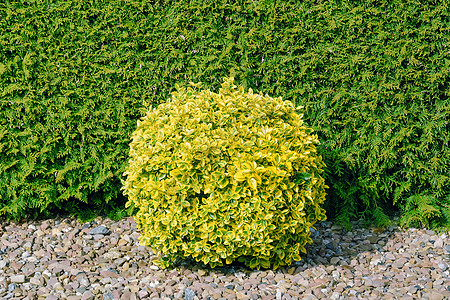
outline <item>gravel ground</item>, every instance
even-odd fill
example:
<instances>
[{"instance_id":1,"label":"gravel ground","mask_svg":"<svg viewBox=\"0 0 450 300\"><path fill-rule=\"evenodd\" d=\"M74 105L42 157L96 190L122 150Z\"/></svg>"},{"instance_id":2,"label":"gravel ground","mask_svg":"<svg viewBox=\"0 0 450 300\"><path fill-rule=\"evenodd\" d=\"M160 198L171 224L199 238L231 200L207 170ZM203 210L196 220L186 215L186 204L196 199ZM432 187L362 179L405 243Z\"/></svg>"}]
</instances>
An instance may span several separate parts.
<instances>
[{"instance_id":1,"label":"gravel ground","mask_svg":"<svg viewBox=\"0 0 450 300\"><path fill-rule=\"evenodd\" d=\"M152 264L153 254L149 247L138 246L139 235L132 217L117 222L99 218L92 222L83 224L72 218L62 218L21 224L11 223L3 224L1 229L0 252L0 299L7 299L150 299L351 299L450 299L450 242L449 235L422 229L403 229L391 227L382 232L363 228L356 223L352 231L348 233L341 227L328 222L320 222L312 232L314 243L307 248L308 252L301 261L275 271L269 270L253 271L237 265L211 269L201 264L185 261L173 269L162 270Z\"/></svg>"}]
</instances>

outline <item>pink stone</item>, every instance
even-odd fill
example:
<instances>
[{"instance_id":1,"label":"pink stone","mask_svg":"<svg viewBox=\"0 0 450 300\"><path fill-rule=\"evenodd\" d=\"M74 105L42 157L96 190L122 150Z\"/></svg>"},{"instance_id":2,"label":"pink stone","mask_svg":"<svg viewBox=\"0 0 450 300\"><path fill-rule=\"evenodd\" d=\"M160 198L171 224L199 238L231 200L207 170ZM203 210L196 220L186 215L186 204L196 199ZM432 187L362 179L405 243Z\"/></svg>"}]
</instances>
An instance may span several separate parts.
<instances>
[{"instance_id":1,"label":"pink stone","mask_svg":"<svg viewBox=\"0 0 450 300\"><path fill-rule=\"evenodd\" d=\"M44 231L48 228L49 228L49 226L48 221L44 221L41 225L41 230Z\"/></svg>"},{"instance_id":2,"label":"pink stone","mask_svg":"<svg viewBox=\"0 0 450 300\"><path fill-rule=\"evenodd\" d=\"M103 277L119 278L120 276L120 275L116 273L111 271L106 270L104 271L103 271L99 274Z\"/></svg>"},{"instance_id":3,"label":"pink stone","mask_svg":"<svg viewBox=\"0 0 450 300\"><path fill-rule=\"evenodd\" d=\"M131 292L127 291L125 291L120 297L121 300L131 300L132 294Z\"/></svg>"},{"instance_id":4,"label":"pink stone","mask_svg":"<svg viewBox=\"0 0 450 300\"><path fill-rule=\"evenodd\" d=\"M81 299L84 300L90 300L94 299L94 295L91 293L93 292L87 291L85 292L84 292Z\"/></svg>"},{"instance_id":5,"label":"pink stone","mask_svg":"<svg viewBox=\"0 0 450 300\"><path fill-rule=\"evenodd\" d=\"M340 283L339 286L338 284L334 290L335 292L342 293L344 289L344 288Z\"/></svg>"},{"instance_id":6,"label":"pink stone","mask_svg":"<svg viewBox=\"0 0 450 300\"><path fill-rule=\"evenodd\" d=\"M439 238L435 241L434 246L436 248L442 248L443 246L443 239L441 238Z\"/></svg>"},{"instance_id":7,"label":"pink stone","mask_svg":"<svg viewBox=\"0 0 450 300\"><path fill-rule=\"evenodd\" d=\"M111 293L113 294L115 299L120 299L119 291L117 290L115 290Z\"/></svg>"},{"instance_id":8,"label":"pink stone","mask_svg":"<svg viewBox=\"0 0 450 300\"><path fill-rule=\"evenodd\" d=\"M143 298L147 296L148 296L148 292L145 290L141 290L138 292L138 296L139 298Z\"/></svg>"},{"instance_id":9,"label":"pink stone","mask_svg":"<svg viewBox=\"0 0 450 300\"><path fill-rule=\"evenodd\" d=\"M374 280L372 283L374 287L382 287L384 286L384 282L380 280Z\"/></svg>"}]
</instances>

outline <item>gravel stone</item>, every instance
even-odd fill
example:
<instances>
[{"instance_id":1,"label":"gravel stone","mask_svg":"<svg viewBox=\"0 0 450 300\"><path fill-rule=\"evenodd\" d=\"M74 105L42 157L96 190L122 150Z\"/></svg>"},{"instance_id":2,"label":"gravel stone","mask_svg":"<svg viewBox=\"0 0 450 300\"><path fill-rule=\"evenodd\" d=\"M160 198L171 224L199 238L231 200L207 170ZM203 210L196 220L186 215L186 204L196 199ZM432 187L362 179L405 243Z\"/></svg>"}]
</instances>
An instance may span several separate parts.
<instances>
[{"instance_id":1,"label":"gravel stone","mask_svg":"<svg viewBox=\"0 0 450 300\"><path fill-rule=\"evenodd\" d=\"M96 227L89 231L89 234L93 236L96 235L107 235L111 232L106 227L102 225L103 226L100 226Z\"/></svg>"},{"instance_id":2,"label":"gravel stone","mask_svg":"<svg viewBox=\"0 0 450 300\"><path fill-rule=\"evenodd\" d=\"M188 288L185 291L184 295L184 299L187 300L193 300L196 295L196 293L192 290Z\"/></svg>"},{"instance_id":3,"label":"gravel stone","mask_svg":"<svg viewBox=\"0 0 450 300\"><path fill-rule=\"evenodd\" d=\"M380 239L380 237L371 235L372 236L368 236L367 239L372 244L376 244Z\"/></svg>"},{"instance_id":4,"label":"gravel stone","mask_svg":"<svg viewBox=\"0 0 450 300\"><path fill-rule=\"evenodd\" d=\"M336 265L339 261L340 259L338 257L334 257L330 259L330 263L333 265Z\"/></svg>"},{"instance_id":5,"label":"gravel stone","mask_svg":"<svg viewBox=\"0 0 450 300\"><path fill-rule=\"evenodd\" d=\"M25 280L25 276L23 275L14 275L10 277L10 281L14 283L23 283Z\"/></svg>"},{"instance_id":6,"label":"gravel stone","mask_svg":"<svg viewBox=\"0 0 450 300\"><path fill-rule=\"evenodd\" d=\"M11 284L9 284L8 287L8 291L12 292L18 287L17 284L13 283Z\"/></svg>"},{"instance_id":7,"label":"gravel stone","mask_svg":"<svg viewBox=\"0 0 450 300\"><path fill-rule=\"evenodd\" d=\"M93 293L89 291L85 291L82 295L81 300L90 300L94 299L94 295Z\"/></svg>"},{"instance_id":8,"label":"gravel stone","mask_svg":"<svg viewBox=\"0 0 450 300\"><path fill-rule=\"evenodd\" d=\"M310 230L313 244L306 246L307 254L301 254L302 260L276 270L251 270L238 264L212 269L202 264L187 260L171 269L163 270L152 264L155 257L151 248L138 245L139 233L133 218L125 218L119 221L97 218L93 222L82 224L72 217L28 222L24 224L9 222L0 227L0 299L67 299L74 300L117 299L287 299L450 299L450 264L449 260L450 246L448 233L437 234L430 230L410 228L406 230L393 226L380 230L366 229L356 221L351 232L328 221L315 224L315 229Z\"/></svg>"}]
</instances>

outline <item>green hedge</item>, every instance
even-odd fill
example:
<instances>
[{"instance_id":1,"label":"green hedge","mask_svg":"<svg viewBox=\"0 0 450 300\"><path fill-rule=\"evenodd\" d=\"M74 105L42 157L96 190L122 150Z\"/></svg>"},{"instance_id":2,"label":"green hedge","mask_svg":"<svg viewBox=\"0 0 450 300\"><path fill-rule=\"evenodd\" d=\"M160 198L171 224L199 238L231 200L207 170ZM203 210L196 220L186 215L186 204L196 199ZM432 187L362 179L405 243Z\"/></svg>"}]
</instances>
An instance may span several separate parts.
<instances>
[{"instance_id":1,"label":"green hedge","mask_svg":"<svg viewBox=\"0 0 450 300\"><path fill-rule=\"evenodd\" d=\"M450 208L449 93L449 63L450 11L445 1L309 1L130 1L55 1L7 1L0 6L0 213L14 217L36 215L50 207L78 207L78 203L115 206L120 195L120 179L128 152L129 138L141 113L142 104L154 106L166 100L176 83L201 82L212 88L226 76L234 76L239 84L290 100L306 107L305 121L317 131L322 142L321 151L328 165L328 214L345 223L354 218L374 219L381 225L389 209L402 208L406 224L435 226L450 223Z\"/></svg>"}]
</instances>

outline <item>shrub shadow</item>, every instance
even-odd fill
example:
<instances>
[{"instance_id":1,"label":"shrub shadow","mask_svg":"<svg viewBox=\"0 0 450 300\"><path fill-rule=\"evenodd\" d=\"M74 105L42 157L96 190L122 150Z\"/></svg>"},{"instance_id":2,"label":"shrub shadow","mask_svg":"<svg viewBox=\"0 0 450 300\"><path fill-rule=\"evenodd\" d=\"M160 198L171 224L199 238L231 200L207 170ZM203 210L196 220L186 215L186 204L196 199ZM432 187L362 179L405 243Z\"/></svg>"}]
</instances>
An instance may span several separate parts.
<instances>
[{"instance_id":1,"label":"shrub shadow","mask_svg":"<svg viewBox=\"0 0 450 300\"><path fill-rule=\"evenodd\" d=\"M399 229L395 226L390 226L386 228L369 228L365 227L363 222L353 222L352 230L348 231L344 228L329 221L324 221L315 224L316 229L311 229L311 236L313 243L305 246L307 252L301 254L301 260L275 270L261 268L260 271L267 271L272 270L275 274L279 272L286 273L293 275L317 266L321 266L325 268L331 265L351 269L352 260L362 255L367 256L375 252L387 252L384 248L388 241ZM202 262L198 262L191 258L177 259L170 269L177 269L181 271L188 269L194 272L201 269L207 273L226 276L241 273L248 275L259 270L249 268L242 263L238 262L219 267L212 268Z\"/></svg>"}]
</instances>

